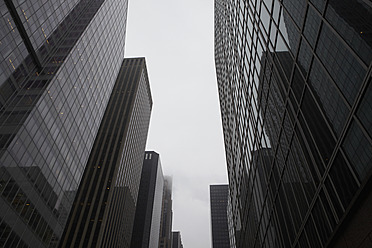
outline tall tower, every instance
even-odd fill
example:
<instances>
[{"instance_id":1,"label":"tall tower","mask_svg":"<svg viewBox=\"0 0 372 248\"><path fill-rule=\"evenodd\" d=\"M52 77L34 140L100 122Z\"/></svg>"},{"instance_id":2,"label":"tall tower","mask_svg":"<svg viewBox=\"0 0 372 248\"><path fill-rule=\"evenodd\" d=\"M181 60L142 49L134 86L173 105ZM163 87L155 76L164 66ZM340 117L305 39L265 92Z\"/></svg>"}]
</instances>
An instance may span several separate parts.
<instances>
[{"instance_id":1,"label":"tall tower","mask_svg":"<svg viewBox=\"0 0 372 248\"><path fill-rule=\"evenodd\" d=\"M168 176L165 176L164 179L163 200L162 204L161 217L160 231L159 242L159 248L171 248L172 240L172 222L173 218L172 203L172 178Z\"/></svg>"},{"instance_id":2,"label":"tall tower","mask_svg":"<svg viewBox=\"0 0 372 248\"><path fill-rule=\"evenodd\" d=\"M151 112L152 102L146 66L144 58L131 58L124 60L115 85L104 116L81 182L74 203L64 234L60 247L130 247L130 243L141 176L141 172Z\"/></svg>"},{"instance_id":3,"label":"tall tower","mask_svg":"<svg viewBox=\"0 0 372 248\"><path fill-rule=\"evenodd\" d=\"M127 1L106 0L20 1L5 0L0 3L1 14L0 37L0 207L0 246L9 247L55 247L59 243L75 194L80 182L94 141L124 55L124 50L127 9Z\"/></svg>"},{"instance_id":4,"label":"tall tower","mask_svg":"<svg viewBox=\"0 0 372 248\"><path fill-rule=\"evenodd\" d=\"M183 247L180 231L173 231L172 234L172 248L183 248Z\"/></svg>"},{"instance_id":5,"label":"tall tower","mask_svg":"<svg viewBox=\"0 0 372 248\"><path fill-rule=\"evenodd\" d=\"M372 198L371 186L372 166L372 87L371 83L372 67L372 5L366 0L319 1L311 0L260 0L254 2L215 0L215 59L230 188L233 222L237 236L237 247L348 247L371 246L369 234L372 229L368 207Z\"/></svg>"},{"instance_id":6,"label":"tall tower","mask_svg":"<svg viewBox=\"0 0 372 248\"><path fill-rule=\"evenodd\" d=\"M228 215L228 203L229 193L228 184L222 185L210 185L210 202L211 216L212 238L212 248L230 248L229 232Z\"/></svg>"},{"instance_id":7,"label":"tall tower","mask_svg":"<svg viewBox=\"0 0 372 248\"><path fill-rule=\"evenodd\" d=\"M139 191L138 196L138 203L136 207L134 224L131 244L131 248L159 248L159 243L162 208L164 180L159 154L152 151L146 151L144 158Z\"/></svg>"}]
</instances>

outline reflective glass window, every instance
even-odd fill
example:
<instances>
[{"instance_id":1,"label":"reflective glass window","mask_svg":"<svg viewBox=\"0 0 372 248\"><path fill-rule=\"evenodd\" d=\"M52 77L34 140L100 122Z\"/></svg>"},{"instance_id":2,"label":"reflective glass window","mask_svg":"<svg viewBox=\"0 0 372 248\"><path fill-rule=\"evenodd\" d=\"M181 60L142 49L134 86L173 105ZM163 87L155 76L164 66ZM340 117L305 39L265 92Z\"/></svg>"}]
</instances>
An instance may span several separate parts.
<instances>
[{"instance_id":1,"label":"reflective glass window","mask_svg":"<svg viewBox=\"0 0 372 248\"><path fill-rule=\"evenodd\" d=\"M362 124L367 132L369 133L370 137L372 137L372 89L372 85L371 80L369 80L367 89L363 97L359 108L357 112L357 117L361 120Z\"/></svg>"},{"instance_id":2,"label":"reflective glass window","mask_svg":"<svg viewBox=\"0 0 372 248\"><path fill-rule=\"evenodd\" d=\"M361 180L364 180L367 175L372 167L372 147L371 143L367 139L357 123L354 120L351 125L343 143L343 147L346 154Z\"/></svg>"}]
</instances>

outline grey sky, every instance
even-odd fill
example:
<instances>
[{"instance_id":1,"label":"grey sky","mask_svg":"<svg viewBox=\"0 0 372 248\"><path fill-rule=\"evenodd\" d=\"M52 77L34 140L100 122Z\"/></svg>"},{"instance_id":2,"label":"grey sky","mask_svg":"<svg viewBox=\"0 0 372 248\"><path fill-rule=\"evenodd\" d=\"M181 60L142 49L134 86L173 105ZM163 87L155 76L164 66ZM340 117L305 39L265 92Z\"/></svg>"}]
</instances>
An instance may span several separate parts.
<instances>
[{"instance_id":1,"label":"grey sky","mask_svg":"<svg viewBox=\"0 0 372 248\"><path fill-rule=\"evenodd\" d=\"M154 102L147 146L147 150L154 150L160 154L164 174L173 176L173 230L180 230L183 242L185 248L202 248L211 247L209 196L209 184L227 183L226 169L216 80L214 62L214 0L129 0L128 19L126 45L126 57L146 57L152 96Z\"/></svg>"}]
</instances>

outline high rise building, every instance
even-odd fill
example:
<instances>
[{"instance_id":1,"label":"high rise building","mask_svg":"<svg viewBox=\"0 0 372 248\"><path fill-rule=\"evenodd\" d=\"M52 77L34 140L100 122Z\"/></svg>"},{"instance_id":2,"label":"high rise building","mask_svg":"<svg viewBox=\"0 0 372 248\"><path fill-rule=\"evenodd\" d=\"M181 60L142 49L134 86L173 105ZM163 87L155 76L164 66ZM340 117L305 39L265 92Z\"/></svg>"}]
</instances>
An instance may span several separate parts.
<instances>
[{"instance_id":1,"label":"high rise building","mask_svg":"<svg viewBox=\"0 0 372 248\"><path fill-rule=\"evenodd\" d=\"M161 218L160 230L159 241L159 248L171 248L172 246L172 219L173 215L172 206L172 178L168 176L165 176L164 179L163 199L162 203Z\"/></svg>"},{"instance_id":2,"label":"high rise building","mask_svg":"<svg viewBox=\"0 0 372 248\"><path fill-rule=\"evenodd\" d=\"M60 239L78 187L110 96L124 56L124 50L126 23L127 1L109 0L87 0L15 1L7 0L0 3L0 155L0 247L56 247Z\"/></svg>"},{"instance_id":3,"label":"high rise building","mask_svg":"<svg viewBox=\"0 0 372 248\"><path fill-rule=\"evenodd\" d=\"M372 7L370 1L362 0L321 1L317 0L269 0L249 1L215 0L215 58L227 163L234 226L238 247L371 247L370 234L372 228L369 207L372 197L371 187L372 163L372 87L371 83L372 67Z\"/></svg>"},{"instance_id":4,"label":"high rise building","mask_svg":"<svg viewBox=\"0 0 372 248\"><path fill-rule=\"evenodd\" d=\"M64 232L60 247L130 247L135 212L140 184L143 161L152 105L152 101L145 60L144 58L124 59L99 130L72 208L71 213Z\"/></svg>"},{"instance_id":5,"label":"high rise building","mask_svg":"<svg viewBox=\"0 0 372 248\"><path fill-rule=\"evenodd\" d=\"M130 248L155 248L159 247L160 228L162 209L164 179L159 154L153 151L146 151L143 161L143 165L137 203L136 207L134 224L131 244Z\"/></svg>"},{"instance_id":6,"label":"high rise building","mask_svg":"<svg viewBox=\"0 0 372 248\"><path fill-rule=\"evenodd\" d=\"M181 239L181 235L179 231L173 231L172 234L172 248L183 248L182 240Z\"/></svg>"},{"instance_id":7,"label":"high rise building","mask_svg":"<svg viewBox=\"0 0 372 248\"><path fill-rule=\"evenodd\" d=\"M222 185L210 185L210 200L211 218L212 240L212 248L230 248L229 228L228 217L228 205L229 191L227 183Z\"/></svg>"},{"instance_id":8,"label":"high rise building","mask_svg":"<svg viewBox=\"0 0 372 248\"><path fill-rule=\"evenodd\" d=\"M231 201L230 194L228 194L228 200L227 211L228 229L230 245L230 248L236 248L236 231L234 225L234 221L233 217L234 215L232 211L232 205Z\"/></svg>"}]
</instances>

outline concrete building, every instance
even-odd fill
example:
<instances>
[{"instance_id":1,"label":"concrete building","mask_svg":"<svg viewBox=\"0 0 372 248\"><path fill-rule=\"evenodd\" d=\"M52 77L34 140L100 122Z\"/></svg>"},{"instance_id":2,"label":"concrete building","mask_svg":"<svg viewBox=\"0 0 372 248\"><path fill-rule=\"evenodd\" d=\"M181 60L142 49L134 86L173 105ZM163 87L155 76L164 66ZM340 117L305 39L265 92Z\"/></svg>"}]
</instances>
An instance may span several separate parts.
<instances>
[{"instance_id":1,"label":"concrete building","mask_svg":"<svg viewBox=\"0 0 372 248\"><path fill-rule=\"evenodd\" d=\"M146 151L143 162L143 166L141 175L141 179L138 197L138 203L136 206L135 219L131 244L131 248L157 248L159 245L160 230L163 198L164 180L159 154L152 151Z\"/></svg>"},{"instance_id":2,"label":"concrete building","mask_svg":"<svg viewBox=\"0 0 372 248\"><path fill-rule=\"evenodd\" d=\"M182 240L181 239L181 235L179 231L173 231L172 234L172 248L183 248Z\"/></svg>"},{"instance_id":3,"label":"concrete building","mask_svg":"<svg viewBox=\"0 0 372 248\"><path fill-rule=\"evenodd\" d=\"M230 248L229 226L228 219L228 203L229 193L228 184L222 185L210 185L210 206L211 216L212 238L212 248Z\"/></svg>"}]
</instances>

